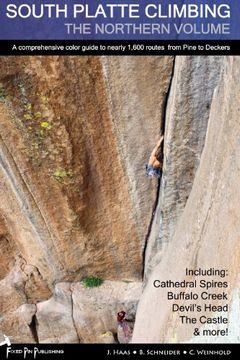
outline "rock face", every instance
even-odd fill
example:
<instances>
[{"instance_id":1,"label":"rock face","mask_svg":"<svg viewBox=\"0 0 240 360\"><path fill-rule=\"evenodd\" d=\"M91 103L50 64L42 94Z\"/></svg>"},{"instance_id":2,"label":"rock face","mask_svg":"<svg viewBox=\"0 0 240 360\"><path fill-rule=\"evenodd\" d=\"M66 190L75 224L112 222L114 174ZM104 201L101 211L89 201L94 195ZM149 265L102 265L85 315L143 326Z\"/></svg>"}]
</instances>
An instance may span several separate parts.
<instances>
[{"instance_id":1,"label":"rock face","mask_svg":"<svg viewBox=\"0 0 240 360\"><path fill-rule=\"evenodd\" d=\"M25 289L27 278L27 274L24 273L24 264L18 259L15 265L4 279L0 281L0 289L1 297L0 312L1 316L0 321L0 331L1 335L6 334L10 337L11 341L27 343L35 343L36 341L35 335L32 330L32 320L36 310L36 306L33 304L28 304L27 293Z\"/></svg>"},{"instance_id":2,"label":"rock face","mask_svg":"<svg viewBox=\"0 0 240 360\"><path fill-rule=\"evenodd\" d=\"M144 173L144 165L152 148L159 136L165 99L171 78L173 58L169 57L123 58L69 57L0 57L0 250L0 285L3 290L0 301L1 317L0 333L5 331L14 342L31 341L78 341L71 321L69 338L64 332L63 322L71 319L69 293L65 288L60 290L65 294L63 299L56 299L56 283L77 282L90 275L98 276L104 279L139 281L142 275L142 251L152 211L152 204L156 194L156 183L148 181ZM31 306L38 303L36 315L32 315L32 326L21 320L15 329L10 321L23 305L27 316L26 304ZM62 331L55 329L49 339L48 312L56 305L55 317L65 319L60 321ZM5 295L12 298L11 307ZM21 279L16 285L15 276ZM39 332L37 340L34 333Z\"/></svg>"},{"instance_id":3,"label":"rock face","mask_svg":"<svg viewBox=\"0 0 240 360\"><path fill-rule=\"evenodd\" d=\"M118 329L117 328L117 313L120 311L125 311L129 320L135 321L136 308L141 294L142 288L141 282L135 283L130 283L106 281L104 284L97 288L87 289L80 283L74 284L72 286L73 310L73 316L79 337L83 343L92 342L104 342L105 334L111 332L117 338ZM122 342L118 337L118 341Z\"/></svg>"},{"instance_id":4,"label":"rock face","mask_svg":"<svg viewBox=\"0 0 240 360\"><path fill-rule=\"evenodd\" d=\"M172 74L173 59L169 59L169 57L163 57L160 62L158 57L145 57L144 62L142 58L117 57L103 57L103 61L105 80L107 87L107 96L114 125L115 133L117 137L119 145L119 151L123 160L124 171L129 180L128 187L134 209L135 219L140 237L144 239L151 216L152 209L156 196L156 187L154 182L146 181L146 176L143 170L144 167L143 158L146 164L150 154L155 144L159 139L162 128L165 100ZM148 194L148 198L146 202L146 194Z\"/></svg>"},{"instance_id":5,"label":"rock face","mask_svg":"<svg viewBox=\"0 0 240 360\"><path fill-rule=\"evenodd\" d=\"M73 318L73 309L72 296L69 283L58 283L55 287L53 297L46 301L37 304L36 319L36 323L37 329L38 339L40 343L79 343L79 340L75 326Z\"/></svg>"},{"instance_id":6,"label":"rock face","mask_svg":"<svg viewBox=\"0 0 240 360\"><path fill-rule=\"evenodd\" d=\"M101 286L93 288L87 288L81 283L59 283L55 286L53 297L36 305L26 305L35 307L32 316L34 315L35 327L38 342L43 343L83 343L111 343L122 342L118 335L117 313L122 310L126 312L128 318L134 322L137 305L142 291L142 282L130 283L116 281L105 281Z\"/></svg>"},{"instance_id":7,"label":"rock face","mask_svg":"<svg viewBox=\"0 0 240 360\"><path fill-rule=\"evenodd\" d=\"M149 238L145 264L145 271L148 276L152 268L164 255L165 250L174 233L175 227L179 218L182 213L191 190L193 182L199 163L205 139L213 91L218 83L219 79L222 62L222 57L193 56L177 57L175 61L174 72L166 112L165 126L164 157L164 165L158 204L153 224Z\"/></svg>"},{"instance_id":8,"label":"rock face","mask_svg":"<svg viewBox=\"0 0 240 360\"><path fill-rule=\"evenodd\" d=\"M117 60L108 61L109 73L99 58L30 58L1 59L4 70L1 76L2 85L1 118L1 186L2 193L1 212L9 229L8 224L13 223L13 229L9 232L25 260L38 268L43 278L50 284L54 281L64 279L75 280L92 273L106 277L108 273L112 279L124 278L139 279L141 274L141 247L151 213L155 186L150 190L149 180L144 177L143 166L150 149L159 134L164 95L167 91L171 75L172 58L127 59L123 60L129 69L128 78L131 88L125 88L126 77L121 76L122 71ZM109 98L109 82L111 87L122 88L125 99L121 107L122 94L114 94ZM129 255L136 266L124 262L125 254ZM153 97L153 91L156 100L154 109L152 100L147 108L144 104ZM131 90L134 90L135 103L127 102L131 95ZM142 109L134 113L136 103L142 104ZM144 123L149 123L146 131L139 131ZM139 140L143 144L137 157ZM131 196L133 188L138 188L138 192ZM152 70L156 63L156 72L152 76ZM136 178L136 171L141 173L140 179ZM131 176L125 175L126 170L129 174L132 162ZM142 212L140 203L146 204ZM16 209L13 213L11 205ZM125 132L120 128L126 128Z\"/></svg>"},{"instance_id":9,"label":"rock face","mask_svg":"<svg viewBox=\"0 0 240 360\"><path fill-rule=\"evenodd\" d=\"M240 197L239 189L240 167L239 152L240 148L239 105L240 85L238 79L240 75L240 60L236 57L224 58L224 66L219 84L215 92L211 106L208 129L204 148L200 163L188 201L176 227L173 237L161 261L154 269L141 299L138 309L133 338L133 342L239 342L240 338L239 327L240 316L239 311L239 243L240 229L238 220ZM156 279L177 281L186 280L186 268L193 269L207 269L211 268L228 270L228 276L223 279L219 276L210 277L217 281L228 281L228 286L225 290L228 297L228 312L222 314L230 320L226 326L209 324L200 326L200 336L193 336L195 324L182 324L179 317L179 313L172 313L172 301L167 301L167 289L153 287L153 280ZM203 329L224 329L228 327L228 336L203 336ZM205 302L200 297L201 288L193 289L199 296L198 304L203 307ZM222 293L223 289L219 288L211 288L209 292ZM186 305L190 302L179 300L175 302L180 305ZM202 276L198 277L193 276L192 280L207 279ZM217 300L213 303L220 306L223 301ZM205 312L206 316L214 317L213 313ZM195 311L191 315L199 318L199 314ZM146 330L140 325L144 322Z\"/></svg>"}]
</instances>

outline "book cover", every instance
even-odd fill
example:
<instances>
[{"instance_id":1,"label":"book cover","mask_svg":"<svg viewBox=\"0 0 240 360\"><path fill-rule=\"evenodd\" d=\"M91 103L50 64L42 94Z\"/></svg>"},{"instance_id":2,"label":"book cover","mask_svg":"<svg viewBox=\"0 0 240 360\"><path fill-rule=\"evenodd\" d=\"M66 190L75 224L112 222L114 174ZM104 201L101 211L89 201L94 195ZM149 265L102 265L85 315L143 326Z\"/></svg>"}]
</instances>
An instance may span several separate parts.
<instances>
[{"instance_id":1,"label":"book cover","mask_svg":"<svg viewBox=\"0 0 240 360\"><path fill-rule=\"evenodd\" d=\"M240 137L239 114L240 38L238 1L120 0L2 0L0 6L0 297L0 351L2 359L65 359L72 353L76 357L97 356L103 359L128 358L142 359L162 357L190 358L194 356L231 358L237 354L240 339L239 272Z\"/></svg>"}]
</instances>

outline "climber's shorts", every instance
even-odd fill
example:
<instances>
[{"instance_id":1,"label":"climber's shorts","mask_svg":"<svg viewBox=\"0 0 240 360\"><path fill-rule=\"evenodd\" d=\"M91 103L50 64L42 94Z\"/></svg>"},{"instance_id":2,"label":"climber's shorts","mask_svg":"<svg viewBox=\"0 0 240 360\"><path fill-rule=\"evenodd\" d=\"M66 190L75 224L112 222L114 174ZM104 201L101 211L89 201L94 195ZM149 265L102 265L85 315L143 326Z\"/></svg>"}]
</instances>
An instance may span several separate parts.
<instances>
[{"instance_id":1,"label":"climber's shorts","mask_svg":"<svg viewBox=\"0 0 240 360\"><path fill-rule=\"evenodd\" d=\"M145 169L148 176L153 177L160 178L162 174L162 172L160 168L155 168L146 164Z\"/></svg>"}]
</instances>

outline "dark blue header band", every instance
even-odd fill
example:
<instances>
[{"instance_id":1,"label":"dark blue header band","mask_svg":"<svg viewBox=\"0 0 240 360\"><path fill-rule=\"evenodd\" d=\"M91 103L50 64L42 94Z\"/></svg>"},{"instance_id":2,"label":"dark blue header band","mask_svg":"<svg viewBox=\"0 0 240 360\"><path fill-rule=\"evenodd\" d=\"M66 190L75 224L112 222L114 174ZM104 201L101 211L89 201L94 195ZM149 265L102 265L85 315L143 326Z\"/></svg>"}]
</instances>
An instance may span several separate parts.
<instances>
[{"instance_id":1,"label":"dark blue header band","mask_svg":"<svg viewBox=\"0 0 240 360\"><path fill-rule=\"evenodd\" d=\"M239 20L240 10L240 0L234 0L106 0L1 0L0 7L0 39L31 39L92 40L98 39L105 40L132 40L136 39L141 40L193 40L229 40L240 39L240 24Z\"/></svg>"}]
</instances>

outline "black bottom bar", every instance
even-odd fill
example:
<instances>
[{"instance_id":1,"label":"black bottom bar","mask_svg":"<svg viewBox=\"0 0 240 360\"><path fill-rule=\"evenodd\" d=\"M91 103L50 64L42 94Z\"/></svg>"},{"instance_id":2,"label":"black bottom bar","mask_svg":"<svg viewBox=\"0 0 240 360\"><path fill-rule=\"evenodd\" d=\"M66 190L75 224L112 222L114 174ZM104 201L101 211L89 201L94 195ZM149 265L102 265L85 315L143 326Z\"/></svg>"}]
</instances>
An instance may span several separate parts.
<instances>
[{"instance_id":1,"label":"black bottom bar","mask_svg":"<svg viewBox=\"0 0 240 360\"><path fill-rule=\"evenodd\" d=\"M87 359L92 358L108 360L123 359L134 359L139 360L164 358L175 359L193 359L195 355L199 359L221 359L219 358L230 359L236 358L239 353L240 344L129 344L123 345L72 344L35 344L17 344L8 346L0 346L0 358L12 360L15 359L57 359Z\"/></svg>"},{"instance_id":2,"label":"black bottom bar","mask_svg":"<svg viewBox=\"0 0 240 360\"><path fill-rule=\"evenodd\" d=\"M136 55L140 56L149 55L229 55L240 55L240 40L228 41L199 41L195 40L189 41L176 40L160 41L155 41L151 40L145 41L129 41L121 40L109 41L93 40L91 41L81 40L17 40L0 40L0 55L117 55Z\"/></svg>"}]
</instances>

